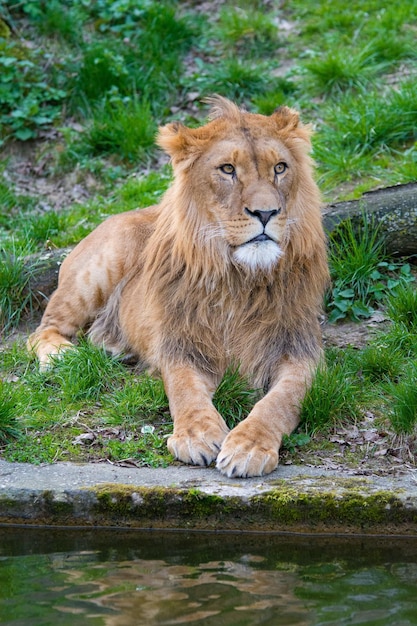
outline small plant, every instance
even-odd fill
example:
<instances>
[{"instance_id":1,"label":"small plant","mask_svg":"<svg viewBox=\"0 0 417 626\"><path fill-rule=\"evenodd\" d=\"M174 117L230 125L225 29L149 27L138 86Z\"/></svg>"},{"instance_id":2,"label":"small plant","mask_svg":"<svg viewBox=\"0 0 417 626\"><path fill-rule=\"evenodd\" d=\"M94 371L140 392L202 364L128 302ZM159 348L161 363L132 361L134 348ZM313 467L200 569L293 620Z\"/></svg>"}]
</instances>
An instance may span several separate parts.
<instances>
[{"instance_id":1,"label":"small plant","mask_svg":"<svg viewBox=\"0 0 417 626\"><path fill-rule=\"evenodd\" d=\"M374 51L369 45L360 49L357 53L346 54L346 48L344 47L331 49L326 55L320 54L315 58L307 62L305 66L312 78L314 85L319 91L333 95L349 89L365 87L376 74L383 71L384 67L381 63L376 63Z\"/></svg>"},{"instance_id":2,"label":"small plant","mask_svg":"<svg viewBox=\"0 0 417 626\"><path fill-rule=\"evenodd\" d=\"M355 355L354 362L356 364L358 376L362 376L373 383L389 380L393 380L400 375L404 361L404 356L398 346L384 344L382 337L364 348Z\"/></svg>"},{"instance_id":3,"label":"small plant","mask_svg":"<svg viewBox=\"0 0 417 626\"><path fill-rule=\"evenodd\" d=\"M311 438L308 434L300 432L295 432L290 435L284 435L282 441L282 448L289 451L293 455L297 450L299 448L309 444L311 440Z\"/></svg>"},{"instance_id":4,"label":"small plant","mask_svg":"<svg viewBox=\"0 0 417 626\"><path fill-rule=\"evenodd\" d=\"M138 378L128 379L121 388L114 391L109 399L105 413L106 422L110 424L117 425L129 422L136 424L143 423L149 420L153 421L168 411L168 402L161 379L157 380L145 374Z\"/></svg>"},{"instance_id":5,"label":"small plant","mask_svg":"<svg viewBox=\"0 0 417 626\"><path fill-rule=\"evenodd\" d=\"M89 401L96 401L112 386L125 375L122 364L107 354L104 350L93 345L86 340L81 340L76 347L65 350L62 354L55 358L53 368L44 375L53 383L57 384L62 391L63 399L69 403L80 400Z\"/></svg>"},{"instance_id":6,"label":"small plant","mask_svg":"<svg viewBox=\"0 0 417 626\"><path fill-rule=\"evenodd\" d=\"M363 176L363 172L372 171L372 160L384 153L390 155L407 143L415 140L417 123L417 83L412 81L400 83L395 89L389 89L382 94L376 89L363 89L359 93L346 95L327 108L326 125L322 127L314 146L314 153L321 166L336 184L346 180Z\"/></svg>"},{"instance_id":7,"label":"small plant","mask_svg":"<svg viewBox=\"0 0 417 626\"><path fill-rule=\"evenodd\" d=\"M262 93L269 83L270 79L268 70L262 71L259 67L244 61L238 58L233 57L225 59L221 64L209 64L196 60L198 67L198 72L189 79L187 79L187 83L199 89L202 95L210 95L213 93L219 93L240 102L246 98Z\"/></svg>"},{"instance_id":8,"label":"small plant","mask_svg":"<svg viewBox=\"0 0 417 626\"><path fill-rule=\"evenodd\" d=\"M388 350L388 352L392 350L398 349L403 356L404 359L417 358L417 333L409 331L408 327L405 324L394 322L385 333L381 334L378 340L382 348Z\"/></svg>"},{"instance_id":9,"label":"small plant","mask_svg":"<svg viewBox=\"0 0 417 626\"><path fill-rule=\"evenodd\" d=\"M277 78L272 81L268 89L263 91L252 98L253 105L257 108L258 112L265 115L271 115L280 105L290 105L296 90L295 84L290 80L282 78Z\"/></svg>"},{"instance_id":10,"label":"small plant","mask_svg":"<svg viewBox=\"0 0 417 626\"><path fill-rule=\"evenodd\" d=\"M333 286L327 297L327 308L329 312L329 322L333 323L341 319L349 317L356 321L360 319L369 317L373 314L375 305L379 303L389 293L393 293L402 284L414 280L411 272L411 268L409 264L400 265L386 260L383 241L379 236L378 229L364 218L356 231L351 220L346 220L331 234L329 250L329 262Z\"/></svg>"},{"instance_id":11,"label":"small plant","mask_svg":"<svg viewBox=\"0 0 417 626\"><path fill-rule=\"evenodd\" d=\"M6 332L18 325L24 312L31 309L33 301L33 294L30 289L29 285L31 277L36 273L36 264L29 265L24 259L30 251L28 248L24 249L19 249L12 242L11 246L0 248L0 330Z\"/></svg>"},{"instance_id":12,"label":"small plant","mask_svg":"<svg viewBox=\"0 0 417 626\"><path fill-rule=\"evenodd\" d=\"M172 178L172 174L170 169L166 168L159 172L150 172L147 176L133 177L128 179L117 191L117 195L114 204L116 206L122 205L124 211L141 207L146 207L158 203L162 195L168 187Z\"/></svg>"},{"instance_id":13,"label":"small plant","mask_svg":"<svg viewBox=\"0 0 417 626\"><path fill-rule=\"evenodd\" d=\"M390 420L394 429L397 434L411 434L414 430L417 420L417 365L414 363L404 377L396 384L392 383L387 389L392 399L392 409L390 415Z\"/></svg>"},{"instance_id":14,"label":"small plant","mask_svg":"<svg viewBox=\"0 0 417 626\"><path fill-rule=\"evenodd\" d=\"M324 365L318 367L312 386L305 396L302 404L301 419L301 426L307 433L311 435L320 430L327 430L339 423L348 420L355 420L359 415L358 393L359 389L359 379L353 369L350 362L335 362Z\"/></svg>"},{"instance_id":15,"label":"small plant","mask_svg":"<svg viewBox=\"0 0 417 626\"><path fill-rule=\"evenodd\" d=\"M236 424L246 417L259 397L259 391L250 387L247 380L239 373L239 368L232 367L228 369L214 395L213 402L215 406L226 422L229 428L233 428Z\"/></svg>"},{"instance_id":16,"label":"small plant","mask_svg":"<svg viewBox=\"0 0 417 626\"><path fill-rule=\"evenodd\" d=\"M409 283L398 285L398 288L392 293L388 295L387 302L387 311L390 318L397 324L402 325L410 332L417 333L417 289Z\"/></svg>"},{"instance_id":17,"label":"small plant","mask_svg":"<svg viewBox=\"0 0 417 626\"><path fill-rule=\"evenodd\" d=\"M40 50L35 51L27 49L12 41L0 38L0 145L9 137L13 137L23 141L36 137L40 130L51 125L60 115L62 100L66 97L66 92L54 83L54 77L46 72L46 68L50 61L47 54Z\"/></svg>"},{"instance_id":18,"label":"small plant","mask_svg":"<svg viewBox=\"0 0 417 626\"><path fill-rule=\"evenodd\" d=\"M115 97L106 100L95 109L92 125L88 129L82 139L84 144L92 155L103 154L115 154L130 161L143 162L149 157L154 146L156 127L148 102L139 102L136 98L129 98L123 99Z\"/></svg>"},{"instance_id":19,"label":"small plant","mask_svg":"<svg viewBox=\"0 0 417 626\"><path fill-rule=\"evenodd\" d=\"M4 444L13 439L17 438L21 433L21 428L18 423L19 411L19 398L17 393L12 388L11 384L4 382L0 379L0 444Z\"/></svg>"},{"instance_id":20,"label":"small plant","mask_svg":"<svg viewBox=\"0 0 417 626\"><path fill-rule=\"evenodd\" d=\"M225 48L233 48L242 55L250 57L256 56L260 57L275 52L279 45L277 28L273 22L271 16L262 11L250 8L245 9L237 7L226 7L221 9L217 26L214 34L217 35Z\"/></svg>"}]
</instances>

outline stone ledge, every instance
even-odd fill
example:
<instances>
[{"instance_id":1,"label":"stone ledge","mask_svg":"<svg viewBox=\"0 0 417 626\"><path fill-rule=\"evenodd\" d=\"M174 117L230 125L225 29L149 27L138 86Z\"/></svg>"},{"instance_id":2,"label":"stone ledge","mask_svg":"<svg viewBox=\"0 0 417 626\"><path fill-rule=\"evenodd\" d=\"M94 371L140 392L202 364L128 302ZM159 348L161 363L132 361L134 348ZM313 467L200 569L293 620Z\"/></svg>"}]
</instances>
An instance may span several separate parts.
<instances>
[{"instance_id":1,"label":"stone ledge","mask_svg":"<svg viewBox=\"0 0 417 626\"><path fill-rule=\"evenodd\" d=\"M398 476L358 476L325 469L300 466L281 466L268 477L247 479L227 479L214 469L177 466L162 469L124 468L102 464L84 464L62 463L38 466L0 461L0 523L4 525L24 524L75 527L99 527L245 531L417 535L417 473L411 472Z\"/></svg>"}]
</instances>

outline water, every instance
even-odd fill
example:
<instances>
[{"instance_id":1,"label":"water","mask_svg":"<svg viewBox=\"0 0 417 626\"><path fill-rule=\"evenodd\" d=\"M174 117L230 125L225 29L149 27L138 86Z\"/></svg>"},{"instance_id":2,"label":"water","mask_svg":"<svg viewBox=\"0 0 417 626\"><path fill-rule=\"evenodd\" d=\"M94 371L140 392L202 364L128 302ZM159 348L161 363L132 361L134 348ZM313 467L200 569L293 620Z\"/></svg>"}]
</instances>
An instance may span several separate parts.
<instances>
[{"instance_id":1,"label":"water","mask_svg":"<svg viewBox=\"0 0 417 626\"><path fill-rule=\"evenodd\" d=\"M311 536L275 535L96 531L66 531L0 528L0 623L16 626L81 626L85 625L128 626L180 625L229 626L269 625L274 626L339 626L357 624L395 626L417 625L417 539L371 538L327 538Z\"/></svg>"}]
</instances>

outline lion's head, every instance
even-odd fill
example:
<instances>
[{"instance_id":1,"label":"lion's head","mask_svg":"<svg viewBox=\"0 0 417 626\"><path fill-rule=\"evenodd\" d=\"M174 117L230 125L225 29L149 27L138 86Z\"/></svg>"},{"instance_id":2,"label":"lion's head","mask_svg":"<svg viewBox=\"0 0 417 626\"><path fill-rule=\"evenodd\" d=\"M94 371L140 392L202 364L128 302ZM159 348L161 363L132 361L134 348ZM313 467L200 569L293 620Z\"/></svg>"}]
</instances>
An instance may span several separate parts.
<instances>
[{"instance_id":1,"label":"lion's head","mask_svg":"<svg viewBox=\"0 0 417 626\"><path fill-rule=\"evenodd\" d=\"M309 256L312 243L311 233L303 232L307 228L321 233L318 192L312 177L311 164L308 154L310 147L310 128L300 123L298 113L287 107L280 107L270 116L248 113L222 97L217 96L210 99L212 106L209 123L199 128L191 129L175 122L161 128L158 139L159 143L171 157L176 179L173 190L181 194L181 201L172 204L182 207L181 225L192 224L193 233L198 232L202 241L207 243L215 239L218 247L222 247L223 257L227 255L233 263L253 273L271 271L288 252L292 231L298 231L291 252ZM303 227L300 221L301 215L305 218Z\"/></svg>"}]
</instances>

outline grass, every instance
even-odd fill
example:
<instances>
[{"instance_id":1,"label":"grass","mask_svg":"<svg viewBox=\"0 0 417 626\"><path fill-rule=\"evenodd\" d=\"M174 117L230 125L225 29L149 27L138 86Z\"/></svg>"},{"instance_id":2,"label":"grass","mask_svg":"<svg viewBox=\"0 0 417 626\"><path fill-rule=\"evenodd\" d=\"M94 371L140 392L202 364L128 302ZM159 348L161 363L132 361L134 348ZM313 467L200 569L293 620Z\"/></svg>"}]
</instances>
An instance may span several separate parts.
<instances>
[{"instance_id":1,"label":"grass","mask_svg":"<svg viewBox=\"0 0 417 626\"><path fill-rule=\"evenodd\" d=\"M411 333L417 333L417 290L412 284L402 284L397 288L395 292L388 297L387 304L387 310L390 317L396 324L404 327Z\"/></svg>"},{"instance_id":2,"label":"grass","mask_svg":"<svg viewBox=\"0 0 417 626\"><path fill-rule=\"evenodd\" d=\"M351 220L346 220L330 235L329 248L329 262L332 280L332 287L327 296L327 308L329 312L329 321L334 322L349 317L357 321L371 316L374 311L374 307L390 295L393 302L400 287L406 288L407 284L413 280L410 264L387 260L384 250L384 244L373 222L363 218L359 227L355 230Z\"/></svg>"},{"instance_id":3,"label":"grass","mask_svg":"<svg viewBox=\"0 0 417 626\"><path fill-rule=\"evenodd\" d=\"M0 331L3 333L18 325L24 313L31 312L34 298L35 297L29 287L29 283L31 279L36 272L36 262L28 263L25 258L31 250L27 248L23 249L18 247L13 242L6 247L0 247Z\"/></svg>"},{"instance_id":4,"label":"grass","mask_svg":"<svg viewBox=\"0 0 417 626\"><path fill-rule=\"evenodd\" d=\"M404 376L396 383L392 383L388 384L386 389L391 401L390 421L394 430L397 434L406 435L412 434L417 423L417 361L414 361L404 374Z\"/></svg>"},{"instance_id":5,"label":"grass","mask_svg":"<svg viewBox=\"0 0 417 626\"><path fill-rule=\"evenodd\" d=\"M139 101L135 98L121 98L117 96L103 100L93 111L92 122L81 139L81 146L88 154L95 156L99 154L108 155L118 155L121 159L138 163L146 163L154 146L154 138L156 131L156 126L152 116L150 107L147 101Z\"/></svg>"},{"instance_id":6,"label":"grass","mask_svg":"<svg viewBox=\"0 0 417 626\"><path fill-rule=\"evenodd\" d=\"M305 64L305 68L311 76L312 88L317 90L319 94L327 94L332 96L339 95L348 90L367 88L369 84L378 74L382 74L385 66L382 62L378 62L377 56L371 44L360 49L355 53L347 55L345 47L335 48L330 49L324 56L315 57Z\"/></svg>"},{"instance_id":7,"label":"grass","mask_svg":"<svg viewBox=\"0 0 417 626\"><path fill-rule=\"evenodd\" d=\"M278 33L278 29L271 19L271 16L264 12L251 7L246 8L226 6L220 9L217 31L218 36L225 49L230 49L248 58L259 57L261 58L276 51L280 44Z\"/></svg>"},{"instance_id":8,"label":"grass","mask_svg":"<svg viewBox=\"0 0 417 626\"><path fill-rule=\"evenodd\" d=\"M213 397L213 402L216 408L225 420L229 428L233 428L238 423L248 415L259 396L259 390L252 389L247 380L240 375L238 367L230 367L225 374Z\"/></svg>"},{"instance_id":9,"label":"grass","mask_svg":"<svg viewBox=\"0 0 417 626\"><path fill-rule=\"evenodd\" d=\"M21 433L21 425L19 421L20 412L19 399L18 394L14 392L13 387L0 380L0 445L11 440L18 438Z\"/></svg>"},{"instance_id":10,"label":"grass","mask_svg":"<svg viewBox=\"0 0 417 626\"><path fill-rule=\"evenodd\" d=\"M200 99L216 91L259 113L270 114L282 103L301 109L302 119L315 125L313 144L319 183L327 199L343 199L373 188L417 180L417 88L415 32L417 5L411 0L400 0L394 5L383 5L376 0L268 2L250 0L213 6L208 14L200 12L201 5L170 0L70 0L66 3L10 0L0 4L0 143L6 151L0 162L0 317L5 337L23 321L30 324L33 297L28 286L35 268L27 262L32 253L75 244L109 215L156 203L171 181L170 167L159 165L155 142L156 126L176 119L195 126L207 115ZM4 458L42 463L60 459L131 461L136 464L161 465L171 462L164 443L172 427L162 383L122 365L82 341L46 374L39 374L22 344L10 341L0 349L0 441ZM330 258L333 287L326 299L330 321L367 319L379 307L392 319L391 325L364 348L327 351L327 368L321 369L304 403L301 429L286 443L288 449L314 447L315 436L360 421L365 411L374 412L382 429L412 438L415 433L415 378L417 355L417 303L412 269L407 260L387 259L377 231L369 222L356 232L348 221L330 239ZM82 185L89 176L95 180L91 199L52 210L46 209L35 194L23 191L13 156L15 146L29 147L30 143L43 148L33 155L34 168L47 156L46 177ZM216 405L231 427L249 412L258 395L233 369L228 372L214 396Z\"/></svg>"}]
</instances>

